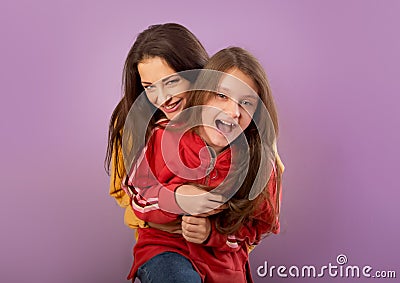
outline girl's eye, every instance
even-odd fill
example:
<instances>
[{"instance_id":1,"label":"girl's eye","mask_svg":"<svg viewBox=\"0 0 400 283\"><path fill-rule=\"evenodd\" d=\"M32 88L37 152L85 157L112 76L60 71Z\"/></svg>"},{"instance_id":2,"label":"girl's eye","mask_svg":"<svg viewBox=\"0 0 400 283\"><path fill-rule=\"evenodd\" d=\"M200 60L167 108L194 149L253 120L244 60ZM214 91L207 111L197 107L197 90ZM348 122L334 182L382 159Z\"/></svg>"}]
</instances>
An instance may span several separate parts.
<instances>
[{"instance_id":1,"label":"girl's eye","mask_svg":"<svg viewBox=\"0 0 400 283\"><path fill-rule=\"evenodd\" d=\"M242 105L247 106L251 106L254 104L252 102L247 100L243 100L241 103Z\"/></svg>"},{"instance_id":2,"label":"girl's eye","mask_svg":"<svg viewBox=\"0 0 400 283\"><path fill-rule=\"evenodd\" d=\"M216 96L220 98L225 99L228 97L222 93L216 93Z\"/></svg>"}]
</instances>

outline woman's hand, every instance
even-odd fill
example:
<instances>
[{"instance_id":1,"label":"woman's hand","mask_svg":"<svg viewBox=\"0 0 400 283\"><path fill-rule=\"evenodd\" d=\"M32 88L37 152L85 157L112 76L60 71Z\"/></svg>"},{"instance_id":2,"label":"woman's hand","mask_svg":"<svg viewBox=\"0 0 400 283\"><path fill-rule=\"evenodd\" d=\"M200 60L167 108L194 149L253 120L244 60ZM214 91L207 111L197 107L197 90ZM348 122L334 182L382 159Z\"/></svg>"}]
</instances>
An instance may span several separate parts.
<instances>
[{"instance_id":1,"label":"woman's hand","mask_svg":"<svg viewBox=\"0 0 400 283\"><path fill-rule=\"evenodd\" d=\"M206 217L187 216L183 216L182 219L182 234L185 239L189 242L200 244L206 241L208 238L211 232L211 225L210 220Z\"/></svg>"},{"instance_id":2,"label":"woman's hand","mask_svg":"<svg viewBox=\"0 0 400 283\"><path fill-rule=\"evenodd\" d=\"M181 219L179 219L177 220L169 223L163 224L161 224L149 222L147 223L151 228L155 228L165 232L177 234L182 234L182 228Z\"/></svg>"},{"instance_id":3,"label":"woman's hand","mask_svg":"<svg viewBox=\"0 0 400 283\"><path fill-rule=\"evenodd\" d=\"M195 215L204 217L221 212L222 210L226 208L226 199L221 195L213 193L197 187L193 185L183 185L178 187L175 193L176 202L184 212L191 215Z\"/></svg>"}]
</instances>

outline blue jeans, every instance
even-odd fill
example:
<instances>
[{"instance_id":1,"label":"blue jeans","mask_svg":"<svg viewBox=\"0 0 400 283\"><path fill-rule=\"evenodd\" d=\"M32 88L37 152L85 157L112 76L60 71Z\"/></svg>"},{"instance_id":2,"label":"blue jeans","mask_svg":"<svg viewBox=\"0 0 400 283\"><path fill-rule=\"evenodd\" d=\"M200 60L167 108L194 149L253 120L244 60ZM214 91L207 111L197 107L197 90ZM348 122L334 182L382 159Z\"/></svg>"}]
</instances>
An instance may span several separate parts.
<instances>
[{"instance_id":1,"label":"blue jeans","mask_svg":"<svg viewBox=\"0 0 400 283\"><path fill-rule=\"evenodd\" d=\"M189 260L183 256L179 254L172 252L165 252L155 256L138 268L137 275L141 283L201 283L201 279L199 275L194 268Z\"/></svg>"}]
</instances>

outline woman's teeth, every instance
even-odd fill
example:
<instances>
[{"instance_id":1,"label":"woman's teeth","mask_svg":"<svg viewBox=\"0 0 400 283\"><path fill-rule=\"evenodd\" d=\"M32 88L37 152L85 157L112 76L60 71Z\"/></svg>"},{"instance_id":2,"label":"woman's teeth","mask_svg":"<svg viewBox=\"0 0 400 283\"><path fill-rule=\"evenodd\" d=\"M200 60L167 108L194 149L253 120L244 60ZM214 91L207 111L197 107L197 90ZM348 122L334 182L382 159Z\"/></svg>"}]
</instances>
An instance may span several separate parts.
<instances>
[{"instance_id":1,"label":"woman's teeth","mask_svg":"<svg viewBox=\"0 0 400 283\"><path fill-rule=\"evenodd\" d=\"M165 105L164 106L165 109L169 110L175 107L181 100L177 100L177 101L171 104Z\"/></svg>"}]
</instances>

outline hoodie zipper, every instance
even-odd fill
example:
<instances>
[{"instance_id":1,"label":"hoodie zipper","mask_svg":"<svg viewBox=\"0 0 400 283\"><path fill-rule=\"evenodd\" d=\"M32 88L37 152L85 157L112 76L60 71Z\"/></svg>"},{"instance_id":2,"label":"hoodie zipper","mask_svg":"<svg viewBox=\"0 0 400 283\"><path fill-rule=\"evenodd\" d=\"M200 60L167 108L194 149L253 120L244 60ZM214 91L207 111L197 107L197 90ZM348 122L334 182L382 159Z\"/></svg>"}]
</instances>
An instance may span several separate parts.
<instances>
[{"instance_id":1,"label":"hoodie zipper","mask_svg":"<svg viewBox=\"0 0 400 283\"><path fill-rule=\"evenodd\" d=\"M225 152L231 148L229 147L226 148L217 155L216 155L215 151L211 146L207 145L206 141L199 135L197 134L203 142L209 152L211 157L209 166L208 167L206 170L206 175L204 183L204 185L209 186L210 184L210 176L214 168L216 162L219 156L220 156Z\"/></svg>"},{"instance_id":2,"label":"hoodie zipper","mask_svg":"<svg viewBox=\"0 0 400 283\"><path fill-rule=\"evenodd\" d=\"M216 161L217 157L214 150L209 146L208 145L206 146L208 150L211 157L209 165L207 169L206 168L206 172L205 185L209 186L210 184L210 176L215 166Z\"/></svg>"}]
</instances>

